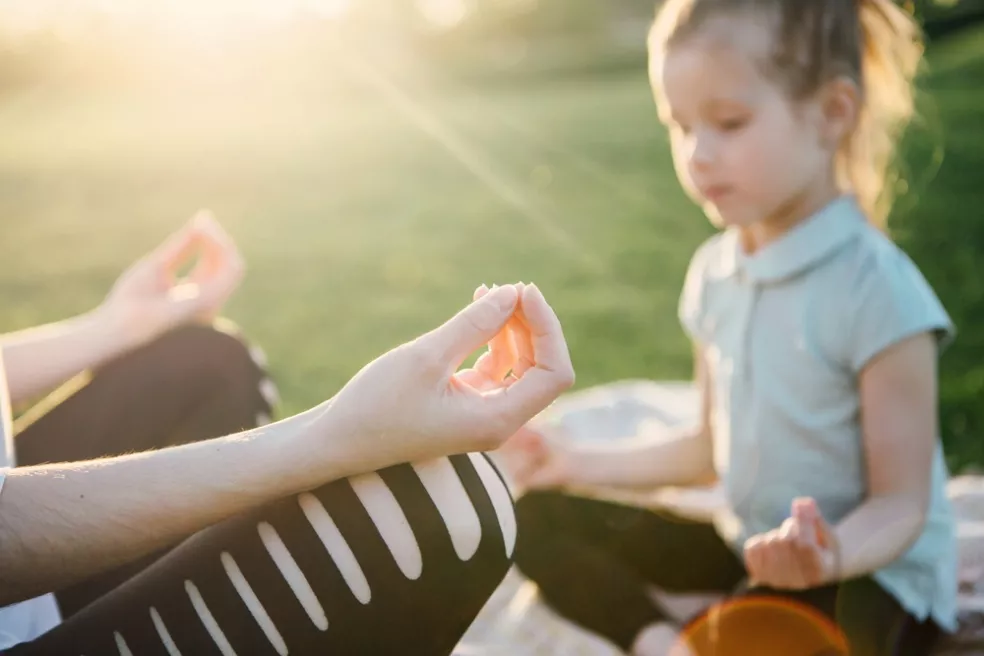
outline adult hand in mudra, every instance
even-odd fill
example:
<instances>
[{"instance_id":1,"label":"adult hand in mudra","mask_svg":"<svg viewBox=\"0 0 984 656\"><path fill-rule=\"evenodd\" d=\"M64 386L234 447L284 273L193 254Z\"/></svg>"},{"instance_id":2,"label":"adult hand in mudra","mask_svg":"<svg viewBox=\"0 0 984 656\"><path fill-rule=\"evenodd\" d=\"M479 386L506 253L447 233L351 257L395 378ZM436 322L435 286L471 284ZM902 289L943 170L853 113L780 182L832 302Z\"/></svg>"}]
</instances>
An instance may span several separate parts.
<instances>
[{"instance_id":1,"label":"adult hand in mudra","mask_svg":"<svg viewBox=\"0 0 984 656\"><path fill-rule=\"evenodd\" d=\"M213 319L241 282L245 271L245 264L234 242L209 212L202 211L158 247L129 267L120 277L99 309L117 330L122 341L133 346L148 341L172 328L192 321ZM184 268L191 268L186 276L178 276Z\"/></svg>"},{"instance_id":2,"label":"adult hand in mudra","mask_svg":"<svg viewBox=\"0 0 984 656\"><path fill-rule=\"evenodd\" d=\"M352 464L363 471L393 463L422 460L450 454L493 450L574 383L573 367L558 318L535 285L506 285L489 290L478 289L475 300L443 325L379 357L364 368L330 401L327 410L316 420L328 422L332 431L352 439L373 440L372 461ZM458 371L468 356L487 345L489 349L472 367Z\"/></svg>"}]
</instances>

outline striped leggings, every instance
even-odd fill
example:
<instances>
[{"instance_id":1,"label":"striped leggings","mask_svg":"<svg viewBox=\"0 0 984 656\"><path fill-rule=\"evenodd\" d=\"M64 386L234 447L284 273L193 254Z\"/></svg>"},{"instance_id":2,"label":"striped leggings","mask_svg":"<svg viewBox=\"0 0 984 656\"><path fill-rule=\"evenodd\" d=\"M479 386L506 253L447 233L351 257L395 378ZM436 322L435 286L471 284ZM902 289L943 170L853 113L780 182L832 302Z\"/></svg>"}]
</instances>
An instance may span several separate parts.
<instances>
[{"instance_id":1,"label":"striped leggings","mask_svg":"<svg viewBox=\"0 0 984 656\"><path fill-rule=\"evenodd\" d=\"M55 593L66 621L45 635L10 649L9 656L80 654L191 656L211 654L450 654L508 569L517 533L509 491L486 456L469 453L420 464L406 464L328 484L295 497L283 499L213 526L166 550ZM83 459L175 444L241 430L270 417L273 391L256 360L238 338L207 328L181 329L113 363L27 420L15 441L20 464Z\"/></svg>"}]
</instances>

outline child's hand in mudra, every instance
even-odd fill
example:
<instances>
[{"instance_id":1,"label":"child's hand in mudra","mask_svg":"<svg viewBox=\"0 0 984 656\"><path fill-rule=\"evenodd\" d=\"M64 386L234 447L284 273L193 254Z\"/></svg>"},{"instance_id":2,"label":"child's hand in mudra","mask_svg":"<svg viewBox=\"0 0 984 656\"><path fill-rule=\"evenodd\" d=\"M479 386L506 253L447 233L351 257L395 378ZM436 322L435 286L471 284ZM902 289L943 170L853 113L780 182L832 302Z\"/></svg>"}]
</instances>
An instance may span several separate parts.
<instances>
[{"instance_id":1,"label":"child's hand in mudra","mask_svg":"<svg viewBox=\"0 0 984 656\"><path fill-rule=\"evenodd\" d=\"M778 528L752 537L744 544L744 560L752 585L782 589L802 589L821 586L837 579L838 558L836 539L830 526L821 515L813 499L804 498L793 500L791 516Z\"/></svg>"}]
</instances>

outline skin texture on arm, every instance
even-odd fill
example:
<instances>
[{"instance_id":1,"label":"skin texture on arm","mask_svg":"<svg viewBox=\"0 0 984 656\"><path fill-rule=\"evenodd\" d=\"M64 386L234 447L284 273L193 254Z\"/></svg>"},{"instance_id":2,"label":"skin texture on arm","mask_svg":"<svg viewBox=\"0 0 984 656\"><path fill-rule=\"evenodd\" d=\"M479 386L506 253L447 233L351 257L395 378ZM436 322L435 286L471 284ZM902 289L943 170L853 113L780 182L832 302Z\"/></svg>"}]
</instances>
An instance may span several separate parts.
<instances>
[{"instance_id":1,"label":"skin texture on arm","mask_svg":"<svg viewBox=\"0 0 984 656\"><path fill-rule=\"evenodd\" d=\"M651 488L665 486L685 486L705 482L713 478L712 441L711 437L712 387L705 357L700 346L694 346L694 377L700 401L699 421L696 427L674 434L661 434L653 436L643 436L636 440L606 445L578 447L572 449L572 480L590 485L632 488Z\"/></svg>"}]
</instances>

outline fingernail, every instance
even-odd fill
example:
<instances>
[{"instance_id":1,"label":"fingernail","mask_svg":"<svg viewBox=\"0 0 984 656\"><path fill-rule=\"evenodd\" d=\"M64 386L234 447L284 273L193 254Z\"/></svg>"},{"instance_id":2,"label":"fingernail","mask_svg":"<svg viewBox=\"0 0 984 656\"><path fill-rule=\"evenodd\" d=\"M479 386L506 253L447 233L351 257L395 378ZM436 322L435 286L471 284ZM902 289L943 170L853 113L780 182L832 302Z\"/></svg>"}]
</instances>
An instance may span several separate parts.
<instances>
[{"instance_id":1,"label":"fingernail","mask_svg":"<svg viewBox=\"0 0 984 656\"><path fill-rule=\"evenodd\" d=\"M510 310L515 307L517 296L515 288L511 286L504 286L502 287L494 286L487 297L496 303L501 310Z\"/></svg>"},{"instance_id":2,"label":"fingernail","mask_svg":"<svg viewBox=\"0 0 984 656\"><path fill-rule=\"evenodd\" d=\"M479 286L477 291L487 292L490 290L489 289L487 285L483 283Z\"/></svg>"}]
</instances>

